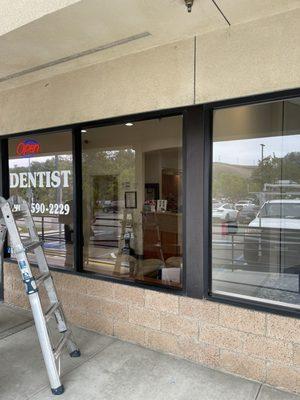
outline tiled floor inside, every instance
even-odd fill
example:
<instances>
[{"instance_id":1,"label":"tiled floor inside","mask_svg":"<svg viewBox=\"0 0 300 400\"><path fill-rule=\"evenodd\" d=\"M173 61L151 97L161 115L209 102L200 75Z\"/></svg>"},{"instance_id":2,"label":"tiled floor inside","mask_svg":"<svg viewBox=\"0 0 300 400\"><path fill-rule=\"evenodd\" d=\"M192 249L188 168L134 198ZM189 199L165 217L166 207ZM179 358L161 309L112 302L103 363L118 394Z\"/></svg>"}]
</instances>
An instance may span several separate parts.
<instances>
[{"instance_id":1,"label":"tiled floor inside","mask_svg":"<svg viewBox=\"0 0 300 400\"><path fill-rule=\"evenodd\" d=\"M62 382L65 387L65 393L59 397L68 400L107 400L164 400L168 399L179 400L300 400L300 397L279 391L251 381L219 372L170 356L76 327L72 329L83 355L77 359L72 359L66 353L62 358ZM19 309L0 304L0 400L46 400L58 397L51 394L37 338L30 313Z\"/></svg>"}]
</instances>

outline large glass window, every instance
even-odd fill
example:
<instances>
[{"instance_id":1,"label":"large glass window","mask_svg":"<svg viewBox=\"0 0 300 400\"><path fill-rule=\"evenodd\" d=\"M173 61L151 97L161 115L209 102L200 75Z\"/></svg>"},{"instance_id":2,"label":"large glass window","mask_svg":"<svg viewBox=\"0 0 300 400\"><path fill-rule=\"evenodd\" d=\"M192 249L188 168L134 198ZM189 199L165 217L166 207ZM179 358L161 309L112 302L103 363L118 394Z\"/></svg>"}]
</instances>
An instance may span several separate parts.
<instances>
[{"instance_id":1,"label":"large glass window","mask_svg":"<svg viewBox=\"0 0 300 400\"><path fill-rule=\"evenodd\" d=\"M212 233L212 291L216 293L248 298L300 309L300 99L262 104L219 109L214 112L213 137Z\"/></svg>"},{"instance_id":2,"label":"large glass window","mask_svg":"<svg viewBox=\"0 0 300 400\"><path fill-rule=\"evenodd\" d=\"M178 288L182 287L182 116L150 120L128 124L116 125L82 130L83 216L84 254L84 269L90 271L126 279L170 286Z\"/></svg>"},{"instance_id":3,"label":"large glass window","mask_svg":"<svg viewBox=\"0 0 300 400\"><path fill-rule=\"evenodd\" d=\"M50 266L73 268L73 217L72 212L73 190L72 143L72 136L70 132L62 132L20 137L9 139L9 164L10 186L10 195L18 195L24 198L28 202L40 236L44 244L45 253ZM24 226L24 236L27 231Z\"/></svg>"}]
</instances>

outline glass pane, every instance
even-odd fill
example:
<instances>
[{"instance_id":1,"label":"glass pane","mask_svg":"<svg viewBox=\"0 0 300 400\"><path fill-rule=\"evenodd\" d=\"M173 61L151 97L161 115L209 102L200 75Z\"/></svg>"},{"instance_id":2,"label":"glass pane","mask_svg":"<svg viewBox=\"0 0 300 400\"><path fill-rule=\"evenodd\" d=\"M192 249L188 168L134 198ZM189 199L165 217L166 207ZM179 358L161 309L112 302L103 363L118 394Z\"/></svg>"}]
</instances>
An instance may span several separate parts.
<instances>
[{"instance_id":1,"label":"glass pane","mask_svg":"<svg viewBox=\"0 0 300 400\"><path fill-rule=\"evenodd\" d=\"M182 117L171 117L134 123L89 129L82 135L83 157L83 197L84 269L126 279L176 287L181 287L182 283L182 131Z\"/></svg>"},{"instance_id":2,"label":"glass pane","mask_svg":"<svg viewBox=\"0 0 300 400\"><path fill-rule=\"evenodd\" d=\"M300 120L300 99L294 100L216 110L214 114L213 143L212 267L212 290L216 293L221 293L300 308ZM227 203L232 203L231 208L227 207Z\"/></svg>"},{"instance_id":3,"label":"glass pane","mask_svg":"<svg viewBox=\"0 0 300 400\"><path fill-rule=\"evenodd\" d=\"M44 249L49 265L58 267L73 268L73 222L72 207L73 193L72 144L72 136L69 132L19 137L9 140L9 162L10 184L10 195L18 195L24 198L28 202L40 236L44 243Z\"/></svg>"}]
</instances>

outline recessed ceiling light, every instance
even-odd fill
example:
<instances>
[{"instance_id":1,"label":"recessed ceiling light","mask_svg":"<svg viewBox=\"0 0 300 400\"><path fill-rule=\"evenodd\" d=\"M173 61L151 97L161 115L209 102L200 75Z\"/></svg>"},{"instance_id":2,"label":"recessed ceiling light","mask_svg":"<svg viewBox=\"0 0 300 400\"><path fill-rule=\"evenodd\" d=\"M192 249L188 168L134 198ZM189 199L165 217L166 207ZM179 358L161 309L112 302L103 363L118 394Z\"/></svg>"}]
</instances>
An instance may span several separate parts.
<instances>
[{"instance_id":1,"label":"recessed ceiling light","mask_svg":"<svg viewBox=\"0 0 300 400\"><path fill-rule=\"evenodd\" d=\"M128 126L133 126L133 123L129 122L124 125Z\"/></svg>"},{"instance_id":2,"label":"recessed ceiling light","mask_svg":"<svg viewBox=\"0 0 300 400\"><path fill-rule=\"evenodd\" d=\"M82 128L81 133L86 133L88 131L84 129L83 130Z\"/></svg>"}]
</instances>

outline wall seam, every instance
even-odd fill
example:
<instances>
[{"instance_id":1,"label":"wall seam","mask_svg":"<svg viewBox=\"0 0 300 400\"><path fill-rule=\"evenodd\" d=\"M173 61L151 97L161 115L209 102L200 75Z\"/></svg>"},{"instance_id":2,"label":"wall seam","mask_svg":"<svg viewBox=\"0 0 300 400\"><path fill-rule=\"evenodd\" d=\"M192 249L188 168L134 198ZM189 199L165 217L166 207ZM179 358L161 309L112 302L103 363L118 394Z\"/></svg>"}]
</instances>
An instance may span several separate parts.
<instances>
[{"instance_id":1,"label":"wall seam","mask_svg":"<svg viewBox=\"0 0 300 400\"><path fill-rule=\"evenodd\" d=\"M194 79L193 92L193 104L196 104L196 64L197 42L197 38L195 35L194 40L194 74L193 81Z\"/></svg>"}]
</instances>

